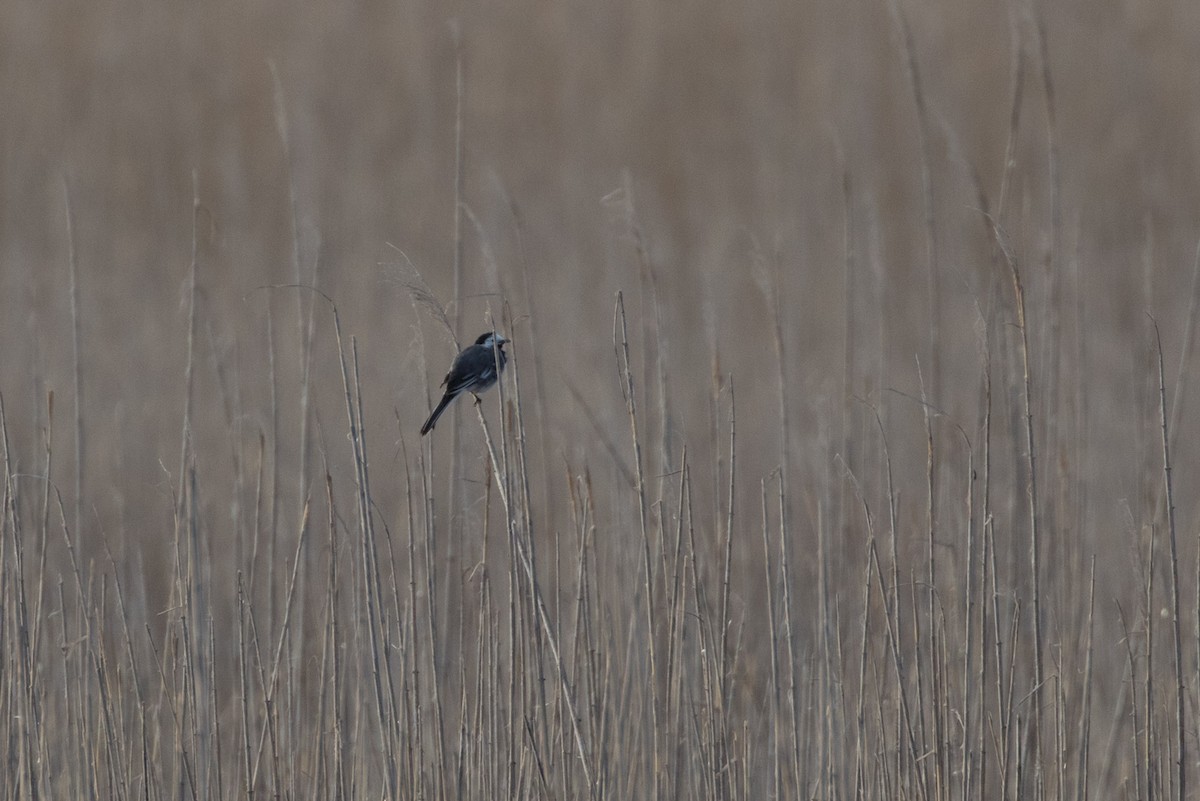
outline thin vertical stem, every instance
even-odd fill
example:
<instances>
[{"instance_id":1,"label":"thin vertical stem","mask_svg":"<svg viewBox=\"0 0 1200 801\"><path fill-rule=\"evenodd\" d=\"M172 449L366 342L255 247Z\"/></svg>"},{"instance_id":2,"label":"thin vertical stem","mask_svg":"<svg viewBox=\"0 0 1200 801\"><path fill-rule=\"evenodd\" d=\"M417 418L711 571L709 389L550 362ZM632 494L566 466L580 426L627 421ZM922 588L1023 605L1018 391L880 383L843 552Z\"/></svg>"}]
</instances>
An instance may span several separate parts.
<instances>
[{"instance_id":1,"label":"thin vertical stem","mask_svg":"<svg viewBox=\"0 0 1200 801\"><path fill-rule=\"evenodd\" d=\"M1155 329L1164 482L1170 549L1171 584L1173 627L1174 664L1176 683L1176 746L1178 798L1187 798L1186 787L1187 772L1186 768L1185 707L1186 697L1183 672L1181 632L1181 605L1179 589L1179 560L1176 529L1176 518L1173 489L1163 357L1162 341L1157 321L1150 317Z\"/></svg>"}]
</instances>

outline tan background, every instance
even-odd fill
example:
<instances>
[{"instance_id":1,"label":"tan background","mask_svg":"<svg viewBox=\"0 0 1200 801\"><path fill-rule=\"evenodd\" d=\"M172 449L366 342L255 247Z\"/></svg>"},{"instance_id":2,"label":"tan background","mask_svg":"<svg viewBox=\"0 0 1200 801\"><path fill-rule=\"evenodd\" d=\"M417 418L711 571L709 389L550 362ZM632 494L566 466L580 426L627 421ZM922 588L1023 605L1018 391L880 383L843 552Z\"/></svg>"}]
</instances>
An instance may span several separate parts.
<instances>
[{"instance_id":1,"label":"tan background","mask_svg":"<svg viewBox=\"0 0 1200 801\"><path fill-rule=\"evenodd\" d=\"M1053 638L1076 645L1089 557L1098 556L1098 693L1115 698L1125 659L1113 598L1136 606L1142 578L1132 569L1144 526L1163 524L1151 312L1162 326L1170 398L1184 378L1173 444L1183 565L1193 565L1198 460L1192 361L1182 368L1200 205L1200 5L1187 2L902 2L927 112L925 154L903 38L888 2L388 2L40 3L12 0L0 15L0 379L15 472L43 473L47 391L55 392L52 475L95 570L107 571L98 534L108 538L139 622L156 620L168 597L187 363L193 179L199 198L193 441L201 524L220 616L232 604L234 555L247 548L262 435L265 490L286 544L297 528L301 369L298 333L311 296L257 287L295 282L315 283L337 302L346 336L357 339L378 513L391 524L407 518L402 466L419 471L417 430L453 351L442 331L410 303L399 247L444 303L454 295L456 66L462 60L463 289L450 310L460 339L474 339L504 297L512 306L511 347L522 373L539 539L547 545L572 524L564 476L590 471L598 487L601 546L617 576L639 570L636 497L620 475L633 461L611 334L615 293L626 297L652 499L669 494L684 444L695 468L704 536L715 542L723 518L730 378L736 390L739 518L746 528L734 562L749 643L762 636L758 482L787 460L796 552L813 554L820 529L833 541L834 590L851 611L860 603L865 537L845 468L853 471L878 520L887 509L881 443L868 403L879 406L887 430L911 570L922 570L926 457L917 360L937 419L939 541L952 572L961 558L966 465L959 425L981 463L983 342L990 343L994 390L994 510L1003 583L1022 593L1026 530L1018 342L1009 277L988 236L979 189L1010 238L1025 276ZM353 484L331 316L315 305L309 467L317 496L322 451L348 507ZM473 413L463 416L460 506L441 560L451 621L479 538L485 465ZM71 294L65 202L69 195L78 272L83 494L76 499ZM783 443L771 316L762 276L778 281L789 441ZM434 510L448 513L450 424L435 432ZM937 289L931 314L922 166L932 187ZM998 209L1017 76L1020 114L1005 205ZM657 294L639 263L626 202L632 200ZM816 564L798 559L799 603L809 602ZM666 358L666 421L660 416L659 358ZM42 488L19 480L31 516Z\"/></svg>"}]
</instances>

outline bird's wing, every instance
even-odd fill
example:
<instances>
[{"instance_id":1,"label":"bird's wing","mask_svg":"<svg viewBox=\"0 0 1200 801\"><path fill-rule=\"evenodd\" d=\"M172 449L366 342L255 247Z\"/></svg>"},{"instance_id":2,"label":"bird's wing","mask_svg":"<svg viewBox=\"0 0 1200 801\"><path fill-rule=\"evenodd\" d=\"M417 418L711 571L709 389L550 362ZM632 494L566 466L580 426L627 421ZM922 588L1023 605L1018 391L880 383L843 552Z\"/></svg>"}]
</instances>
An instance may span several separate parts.
<instances>
[{"instance_id":1,"label":"bird's wing","mask_svg":"<svg viewBox=\"0 0 1200 801\"><path fill-rule=\"evenodd\" d=\"M479 384L487 385L495 376L494 368L487 367L478 371L467 371L457 375L449 376L446 388L446 394L455 395L471 390Z\"/></svg>"},{"instance_id":2,"label":"bird's wing","mask_svg":"<svg viewBox=\"0 0 1200 801\"><path fill-rule=\"evenodd\" d=\"M478 345L474 345L465 350L456 360L447 378L446 385L446 394L459 394L465 391L470 391L479 384L487 385L494 380L496 373L494 361L490 350Z\"/></svg>"}]
</instances>

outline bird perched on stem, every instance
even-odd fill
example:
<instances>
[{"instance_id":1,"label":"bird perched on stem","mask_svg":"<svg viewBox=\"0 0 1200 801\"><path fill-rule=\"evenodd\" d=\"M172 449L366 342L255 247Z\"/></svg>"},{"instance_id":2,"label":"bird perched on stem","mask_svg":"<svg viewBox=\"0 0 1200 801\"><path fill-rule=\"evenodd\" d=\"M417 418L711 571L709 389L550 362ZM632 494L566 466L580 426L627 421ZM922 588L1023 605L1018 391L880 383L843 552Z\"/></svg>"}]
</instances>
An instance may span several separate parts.
<instances>
[{"instance_id":1,"label":"bird perched on stem","mask_svg":"<svg viewBox=\"0 0 1200 801\"><path fill-rule=\"evenodd\" d=\"M507 358L503 348L509 340L499 333L489 332L479 336L474 343L461 351L455 358L441 386L445 387L444 395L420 430L422 437L433 429L438 419L451 402L464 392L469 392L476 396L476 403L479 402L478 394L494 386L506 364Z\"/></svg>"}]
</instances>

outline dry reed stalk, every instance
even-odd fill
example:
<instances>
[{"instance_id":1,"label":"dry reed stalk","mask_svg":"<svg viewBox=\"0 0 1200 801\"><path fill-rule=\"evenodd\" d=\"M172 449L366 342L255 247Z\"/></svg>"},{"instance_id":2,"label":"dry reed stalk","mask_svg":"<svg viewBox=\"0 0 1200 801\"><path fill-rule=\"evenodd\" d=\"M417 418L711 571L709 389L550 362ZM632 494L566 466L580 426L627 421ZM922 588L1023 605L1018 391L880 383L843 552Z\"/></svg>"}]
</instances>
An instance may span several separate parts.
<instances>
[{"instance_id":1,"label":"dry reed stalk","mask_svg":"<svg viewBox=\"0 0 1200 801\"><path fill-rule=\"evenodd\" d=\"M770 666L770 687L768 704L770 725L769 742L770 746L771 776L770 797L778 797L781 791L782 779L780 756L781 726L782 717L780 703L779 639L775 612L774 583L770 562L769 521L767 494L767 480L763 478L760 482L760 495L762 526L764 584L766 591L766 601L765 608L768 625L770 644L769 660Z\"/></svg>"},{"instance_id":2,"label":"dry reed stalk","mask_svg":"<svg viewBox=\"0 0 1200 801\"><path fill-rule=\"evenodd\" d=\"M870 601L870 592L874 563L869 557L866 561L866 574L862 605L862 621L860 629L861 645L859 656L858 681L858 698L855 715L857 739L855 751L855 788L853 794L854 799L862 799L865 791L863 742L866 736L864 717L863 700L866 694L865 678L869 637ZM872 515L858 479L848 465L843 460L843 467L861 507L866 527L868 552L872 551L875 546Z\"/></svg>"},{"instance_id":3,"label":"dry reed stalk","mask_svg":"<svg viewBox=\"0 0 1200 801\"><path fill-rule=\"evenodd\" d=\"M500 479L496 486L505 514L509 538L515 557L513 568L514 573L520 568L527 582L529 599L533 612L533 625L541 626L554 661L562 694L568 710L581 768L590 795L595 792L589 756L579 727L580 719L557 640L533 567L517 529L507 479L513 471L509 458L504 410L505 400L503 381L497 383L498 402L501 410L501 457L497 457L496 448L479 404L476 408L493 472Z\"/></svg>"},{"instance_id":4,"label":"dry reed stalk","mask_svg":"<svg viewBox=\"0 0 1200 801\"><path fill-rule=\"evenodd\" d=\"M457 329L461 330L461 312L464 290L464 254L463 213L465 206L465 186L466 164L464 123L465 71L462 32L456 21L450 23L455 62L454 151L454 181L451 235L453 248L452 271L452 302L455 306ZM459 539L463 530L462 520L452 511L461 508L463 487L460 480L462 435L460 429L461 413L457 403L450 411L454 424L451 428L448 471L450 524L449 532L451 541ZM450 332L454 343L454 353L459 352L457 331L453 327Z\"/></svg>"},{"instance_id":5,"label":"dry reed stalk","mask_svg":"<svg viewBox=\"0 0 1200 801\"><path fill-rule=\"evenodd\" d=\"M723 549L721 595L720 602L719 707L721 711L719 739L720 752L718 758L723 761L729 758L729 713L730 701L729 686L732 670L729 661L729 630L731 622L729 603L731 588L730 576L732 559L733 529L735 509L736 465L736 413L733 376L728 378L729 400L729 457L727 513L723 535ZM732 787L726 786L726 794L731 793ZM724 773L727 784L729 773Z\"/></svg>"},{"instance_id":6,"label":"dry reed stalk","mask_svg":"<svg viewBox=\"0 0 1200 801\"><path fill-rule=\"evenodd\" d=\"M658 661L656 655L656 628L654 616L654 577L651 556L651 545L648 531L646 490L642 453L632 375L623 294L619 291L616 296L613 323L613 341L618 372L629 418L635 468L640 527L642 539L647 646L650 673L652 729L654 733L652 748L652 797L658 797L661 772L663 766L658 736L659 728Z\"/></svg>"},{"instance_id":7,"label":"dry reed stalk","mask_svg":"<svg viewBox=\"0 0 1200 801\"><path fill-rule=\"evenodd\" d=\"M665 708L663 717L669 730L678 730L681 725L682 706L682 683L684 642L686 603L685 573L683 550L683 526L688 485L688 455L686 445L681 452L674 544L669 574L671 578L668 602L669 629L667 635L666 680ZM665 789L669 793L679 793L678 776L670 776L671 786Z\"/></svg>"},{"instance_id":8,"label":"dry reed stalk","mask_svg":"<svg viewBox=\"0 0 1200 801\"><path fill-rule=\"evenodd\" d=\"M852 797L856 801L863 801L866 797L866 783L865 746L867 735L864 706L864 700L867 694L866 687L866 669L868 653L870 614L870 595L874 563L869 558L866 562L866 573L863 584L862 621L860 630L861 646L859 654L858 675L858 694L855 713L856 724L855 763L855 779ZM874 541L872 536L868 541L868 548L874 548Z\"/></svg>"},{"instance_id":9,"label":"dry reed stalk","mask_svg":"<svg viewBox=\"0 0 1200 801\"><path fill-rule=\"evenodd\" d=\"M1089 782L1088 769L1089 765L1091 725L1091 708L1094 644L1095 554L1090 561L1088 608L1088 627L1086 643L1086 656L1084 670L1082 707L1079 724L1080 731L1079 738L1080 743L1076 771L1077 780L1076 801L1084 801L1088 796Z\"/></svg>"},{"instance_id":10,"label":"dry reed stalk","mask_svg":"<svg viewBox=\"0 0 1200 801\"><path fill-rule=\"evenodd\" d=\"M1174 670L1176 682L1175 691L1175 753L1176 763L1175 790L1181 799L1187 797L1187 762L1185 705L1187 697L1184 677L1179 570L1179 557L1176 528L1176 519L1164 370L1162 341L1157 321L1151 316L1154 328L1156 348L1164 487L1170 549L1171 595Z\"/></svg>"},{"instance_id":11,"label":"dry reed stalk","mask_svg":"<svg viewBox=\"0 0 1200 801\"><path fill-rule=\"evenodd\" d=\"M941 305L940 274L937 252L937 224L932 169L933 158L929 127L930 116L910 25L898 0L889 0L888 6L893 25L900 39L905 70L916 116L922 197L927 275L927 302L928 322L926 348L930 363L931 381L935 394L940 392L941 370L940 344L941 340Z\"/></svg>"},{"instance_id":12,"label":"dry reed stalk","mask_svg":"<svg viewBox=\"0 0 1200 801\"><path fill-rule=\"evenodd\" d=\"M314 322L313 306L316 297L311 297L307 311L305 310L302 295L296 294L297 341L300 351L301 376L298 396L299 414L299 447L297 498L301 514L309 494L308 461L310 443L308 434L310 394L311 385L310 376ZM277 66L272 58L267 62L271 73L274 120L285 162L288 193L290 248L290 257L293 283L298 286L304 283L301 273L302 261L298 204L295 183L296 166L290 144L288 117L285 95ZM316 260L309 283L316 285Z\"/></svg>"},{"instance_id":13,"label":"dry reed stalk","mask_svg":"<svg viewBox=\"0 0 1200 801\"><path fill-rule=\"evenodd\" d=\"M783 587L783 624L787 648L789 669L788 694L788 705L792 751L792 768L795 784L799 786L801 773L799 711L799 700L795 692L796 680L796 672L799 668L794 636L795 630L792 619L792 606L791 591L792 581L787 543L790 535L786 522L786 488L781 479L779 485L778 500L780 577Z\"/></svg>"},{"instance_id":14,"label":"dry reed stalk","mask_svg":"<svg viewBox=\"0 0 1200 801\"><path fill-rule=\"evenodd\" d=\"M20 792L36 798L46 782L39 765L45 764L42 758L43 716L37 690L39 669L36 660L44 571L40 575L36 616L31 620L29 611L22 530L18 523L16 492L7 417L3 398L0 394L0 433L4 454L4 480L3 505L0 509L0 526L11 534L13 585L14 602L9 602L7 593L10 577L6 571L0 572L0 596L7 611L0 611L0 626L6 631L15 630L16 693L10 685L3 688L16 697L14 714L28 722L13 739L11 747L16 751L15 765L7 782L7 791L16 798ZM48 510L50 440L46 435L47 466L43 493L47 499L43 506L43 518ZM0 543L0 562L9 565L8 540L6 536ZM49 401L51 419L53 396L51 392ZM43 539L42 560L45 553Z\"/></svg>"},{"instance_id":15,"label":"dry reed stalk","mask_svg":"<svg viewBox=\"0 0 1200 801\"><path fill-rule=\"evenodd\" d=\"M1144 725L1142 741L1142 757L1145 773L1146 798L1153 798L1159 791L1155 783L1159 743L1156 734L1154 713L1155 693L1154 649L1155 645L1154 604L1157 539L1151 526L1144 526L1142 530L1146 540L1147 555L1145 564L1142 624L1146 633L1145 668L1145 679L1143 684L1142 711Z\"/></svg>"},{"instance_id":16,"label":"dry reed stalk","mask_svg":"<svg viewBox=\"0 0 1200 801\"><path fill-rule=\"evenodd\" d=\"M83 420L83 395L81 375L81 328L79 302L78 263L75 241L75 226L69 181L64 176L62 180L68 255L70 310L72 337L72 365L74 412L75 455L74 486L75 495L73 525L77 532L81 530L82 521L84 461L86 453Z\"/></svg>"},{"instance_id":17,"label":"dry reed stalk","mask_svg":"<svg viewBox=\"0 0 1200 801\"><path fill-rule=\"evenodd\" d=\"M1041 545L1039 521L1037 462L1033 417L1033 392L1029 358L1029 334L1027 325L1024 289L1017 259L997 225L996 238L1009 268L1021 345L1022 399L1026 453L1026 466L1029 475L1026 490L1030 531L1029 562L1033 592L1034 684L1034 719L1030 730L1035 741L1040 740L1041 716L1038 697L1045 680L1043 660L1042 608L1041 599ZM1036 765L1040 775L1041 758Z\"/></svg>"}]
</instances>

